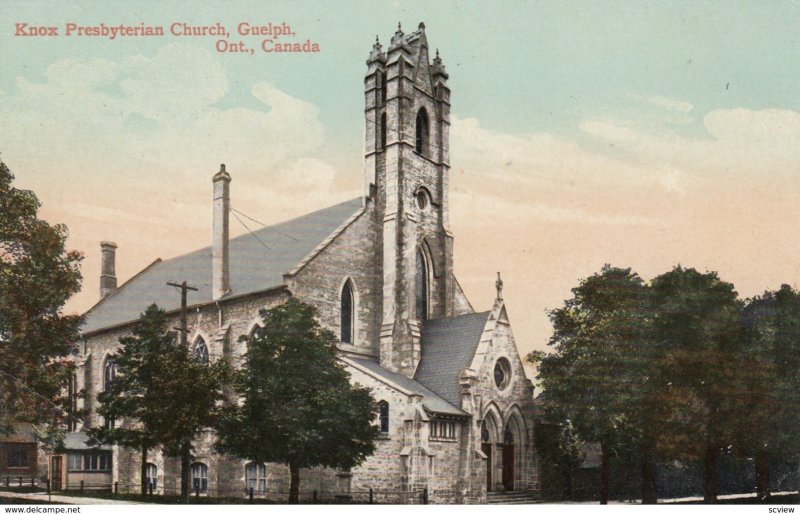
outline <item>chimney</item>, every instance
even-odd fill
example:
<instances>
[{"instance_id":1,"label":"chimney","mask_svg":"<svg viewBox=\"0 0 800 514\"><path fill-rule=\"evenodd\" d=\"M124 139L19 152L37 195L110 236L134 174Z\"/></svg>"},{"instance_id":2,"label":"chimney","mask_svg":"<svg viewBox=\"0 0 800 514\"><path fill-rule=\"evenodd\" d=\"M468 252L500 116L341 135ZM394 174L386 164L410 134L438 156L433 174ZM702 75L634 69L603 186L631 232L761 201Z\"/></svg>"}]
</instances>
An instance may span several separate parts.
<instances>
[{"instance_id":1,"label":"chimney","mask_svg":"<svg viewBox=\"0 0 800 514\"><path fill-rule=\"evenodd\" d=\"M106 297L115 291L117 287L117 280L115 272L115 254L117 246L114 242L108 241L103 241L100 243L101 249L101 265L100 288L100 293L101 299Z\"/></svg>"},{"instance_id":2,"label":"chimney","mask_svg":"<svg viewBox=\"0 0 800 514\"><path fill-rule=\"evenodd\" d=\"M225 164L221 164L220 170L213 178L213 215L212 238L212 300L218 300L229 292L229 265L228 256L229 234L229 217L230 201L229 186L232 179L225 169Z\"/></svg>"}]
</instances>

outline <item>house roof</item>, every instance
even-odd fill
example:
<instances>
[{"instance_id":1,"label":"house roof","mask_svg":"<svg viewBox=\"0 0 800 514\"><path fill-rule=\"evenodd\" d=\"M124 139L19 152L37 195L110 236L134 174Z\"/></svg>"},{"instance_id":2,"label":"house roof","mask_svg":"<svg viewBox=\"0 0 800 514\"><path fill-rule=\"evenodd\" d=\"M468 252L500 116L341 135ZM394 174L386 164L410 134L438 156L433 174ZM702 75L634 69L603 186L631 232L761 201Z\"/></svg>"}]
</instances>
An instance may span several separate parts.
<instances>
[{"instance_id":1,"label":"house roof","mask_svg":"<svg viewBox=\"0 0 800 514\"><path fill-rule=\"evenodd\" d=\"M422 405L427 411L444 414L462 416L469 415L467 413L453 404L445 400L419 382L399 373L393 372L384 368L375 360L348 357L343 359L345 362L352 363L364 367L373 374L378 376L393 385L418 395L422 396Z\"/></svg>"},{"instance_id":2,"label":"house roof","mask_svg":"<svg viewBox=\"0 0 800 514\"><path fill-rule=\"evenodd\" d=\"M307 257L337 229L362 208L362 198L352 200L234 238L229 241L230 292L227 297L239 296L284 285L283 277ZM161 308L168 311L180 309L180 294L165 283L185 281L199 291L189 293L189 305L212 302L211 246L161 262L157 261L125 283L109 296L102 300L86 313L82 330L84 334L136 320L148 305L155 303Z\"/></svg>"},{"instance_id":3,"label":"house roof","mask_svg":"<svg viewBox=\"0 0 800 514\"><path fill-rule=\"evenodd\" d=\"M83 432L69 432L64 435L63 446L64 450L110 450L113 448L109 445L90 446L90 438Z\"/></svg>"},{"instance_id":4,"label":"house roof","mask_svg":"<svg viewBox=\"0 0 800 514\"><path fill-rule=\"evenodd\" d=\"M428 320L423 323L421 344L422 352L421 359L415 375L415 380L455 406L460 404L460 393L459 376L462 370L470 366L482 334L487 323L490 311L479 313L470 313L454 317Z\"/></svg>"}]
</instances>

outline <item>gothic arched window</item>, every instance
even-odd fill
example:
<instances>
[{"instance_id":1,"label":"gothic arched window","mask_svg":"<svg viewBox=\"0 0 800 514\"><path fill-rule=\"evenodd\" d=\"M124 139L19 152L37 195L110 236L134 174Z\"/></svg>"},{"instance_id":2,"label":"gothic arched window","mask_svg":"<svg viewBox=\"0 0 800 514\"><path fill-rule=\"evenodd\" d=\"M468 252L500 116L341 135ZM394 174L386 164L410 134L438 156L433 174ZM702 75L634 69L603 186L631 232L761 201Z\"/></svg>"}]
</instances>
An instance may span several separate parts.
<instances>
[{"instance_id":1,"label":"gothic arched window","mask_svg":"<svg viewBox=\"0 0 800 514\"><path fill-rule=\"evenodd\" d=\"M157 466L152 463L146 463L146 483L149 490L153 490L157 489Z\"/></svg>"},{"instance_id":2,"label":"gothic arched window","mask_svg":"<svg viewBox=\"0 0 800 514\"><path fill-rule=\"evenodd\" d=\"M415 149L417 153L428 156L429 136L429 118L426 110L423 106L417 113L416 122L416 134Z\"/></svg>"},{"instance_id":3,"label":"gothic arched window","mask_svg":"<svg viewBox=\"0 0 800 514\"><path fill-rule=\"evenodd\" d=\"M103 385L104 391L108 391L116 379L117 367L112 357L108 357L105 361L103 375ZM111 429L115 428L115 417L104 417L104 428Z\"/></svg>"},{"instance_id":4,"label":"gothic arched window","mask_svg":"<svg viewBox=\"0 0 800 514\"><path fill-rule=\"evenodd\" d=\"M341 293L340 313L341 319L341 332L340 339L342 343L352 344L354 341L354 307L355 305L353 287L349 278L345 283Z\"/></svg>"},{"instance_id":5,"label":"gothic arched window","mask_svg":"<svg viewBox=\"0 0 800 514\"><path fill-rule=\"evenodd\" d=\"M207 345L202 337L198 337L195 344L194 348L193 353L196 359L203 364L208 364L209 360L209 355Z\"/></svg>"},{"instance_id":6,"label":"gothic arched window","mask_svg":"<svg viewBox=\"0 0 800 514\"><path fill-rule=\"evenodd\" d=\"M380 148L381 150L385 149L387 140L387 128L386 113L381 113L380 134Z\"/></svg>"},{"instance_id":7,"label":"gothic arched window","mask_svg":"<svg viewBox=\"0 0 800 514\"><path fill-rule=\"evenodd\" d=\"M416 256L415 288L416 312L416 316L417 320L425 320L428 316L428 292L429 288L428 279L428 266L424 255L422 249L418 249Z\"/></svg>"},{"instance_id":8,"label":"gothic arched window","mask_svg":"<svg viewBox=\"0 0 800 514\"><path fill-rule=\"evenodd\" d=\"M387 98L387 81L385 72L381 72L379 75L380 77L381 99L381 103L385 105Z\"/></svg>"},{"instance_id":9,"label":"gothic arched window","mask_svg":"<svg viewBox=\"0 0 800 514\"><path fill-rule=\"evenodd\" d=\"M388 401L382 400L378 402L379 418L379 429L381 433L389 433L389 406Z\"/></svg>"}]
</instances>

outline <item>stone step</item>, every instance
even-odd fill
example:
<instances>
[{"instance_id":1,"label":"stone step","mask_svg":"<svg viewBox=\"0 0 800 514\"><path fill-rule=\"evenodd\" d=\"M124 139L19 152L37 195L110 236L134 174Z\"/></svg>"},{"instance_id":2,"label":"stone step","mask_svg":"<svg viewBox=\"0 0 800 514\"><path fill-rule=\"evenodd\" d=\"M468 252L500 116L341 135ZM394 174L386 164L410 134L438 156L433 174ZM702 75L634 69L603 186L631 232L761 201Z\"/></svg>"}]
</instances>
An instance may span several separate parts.
<instances>
[{"instance_id":1,"label":"stone step","mask_svg":"<svg viewBox=\"0 0 800 514\"><path fill-rule=\"evenodd\" d=\"M510 492L491 492L487 493L487 503L494 505L529 504L542 502L537 495L529 491L514 491Z\"/></svg>"}]
</instances>

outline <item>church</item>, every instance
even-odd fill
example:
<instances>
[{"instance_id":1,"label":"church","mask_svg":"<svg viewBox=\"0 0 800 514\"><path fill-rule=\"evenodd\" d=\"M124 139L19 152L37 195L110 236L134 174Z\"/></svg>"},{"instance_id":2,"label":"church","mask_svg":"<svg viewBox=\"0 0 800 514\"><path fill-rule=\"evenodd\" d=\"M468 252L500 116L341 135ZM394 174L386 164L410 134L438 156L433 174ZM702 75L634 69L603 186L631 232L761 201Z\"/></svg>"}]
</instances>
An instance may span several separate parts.
<instances>
[{"instance_id":1,"label":"church","mask_svg":"<svg viewBox=\"0 0 800 514\"><path fill-rule=\"evenodd\" d=\"M226 358L234 367L240 365L246 346L239 339L259 328L259 311L295 298L317 307L320 323L338 336L337 352L352 381L370 388L378 406L379 438L376 451L360 467L348 470L310 469L301 472L301 492L317 491L320 498L374 492L378 501L417 502L423 489L431 503L484 503L488 494L538 490L537 458L533 442L533 385L525 376L502 295L502 280L497 275L495 302L476 312L454 276L453 240L448 211L450 104L449 76L437 51L432 60L423 23L408 35L398 27L385 51L377 40L366 61L364 187L358 198L234 238L229 238L231 187L236 170L212 170L213 227L211 245L168 260L158 259L119 286L115 272L116 244L102 242L101 300L86 313L71 390L78 408L87 413L67 434L64 453L51 456L48 464L53 488L100 487L116 483L130 491L139 486L139 454L123 447L88 447L84 429L107 422L96 414L97 394L115 377L113 354L147 306L155 303L178 321L180 298L167 282L185 282L198 289L189 293L188 341L197 358L208 362ZM288 488L289 468L273 463L247 462L214 452L211 432L196 441L192 461L192 486L196 494L240 497L252 488L256 497L283 499ZM152 452L146 475L157 494L176 494L180 487L180 461Z\"/></svg>"}]
</instances>

